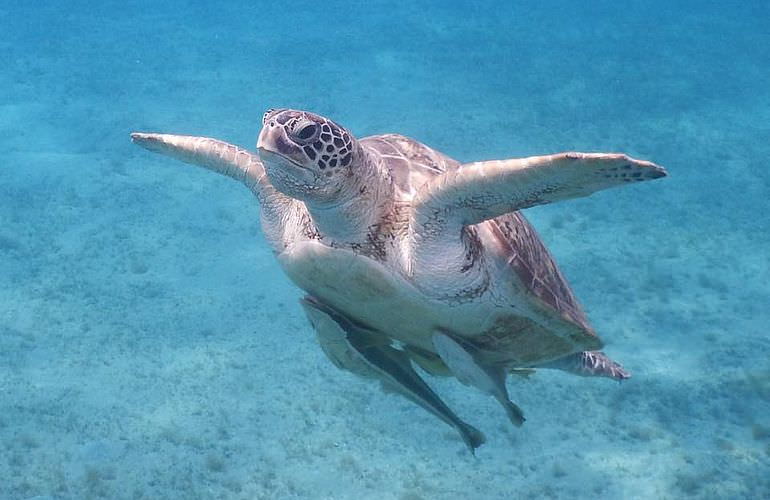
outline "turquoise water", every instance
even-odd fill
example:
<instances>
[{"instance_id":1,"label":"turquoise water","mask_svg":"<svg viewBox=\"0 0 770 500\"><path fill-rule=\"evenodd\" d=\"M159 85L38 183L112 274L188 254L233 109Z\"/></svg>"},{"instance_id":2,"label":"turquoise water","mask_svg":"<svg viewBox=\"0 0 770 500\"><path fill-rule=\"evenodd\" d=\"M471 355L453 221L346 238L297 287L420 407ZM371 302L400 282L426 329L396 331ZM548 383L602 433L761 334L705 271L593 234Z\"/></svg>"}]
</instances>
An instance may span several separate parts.
<instances>
[{"instance_id":1,"label":"turquoise water","mask_svg":"<svg viewBox=\"0 0 770 500\"><path fill-rule=\"evenodd\" d=\"M770 496L770 53L770 8L765 2L610 2L498 2L278 2L209 2L6 2L0 4L0 426L0 498L364 498L391 499L538 498L758 498ZM399 397L333 367L320 350L296 300L302 295L280 271L258 227L259 207L250 193L232 180L143 151L128 141L129 131L142 130L213 136L253 149L263 111L274 106L313 110L341 122L360 137L389 131L410 135L464 162L566 151L622 151L666 166L669 178L526 211L555 256L612 355L635 375L623 384L547 371L507 385L529 419L521 429L512 428L493 400L450 379L428 379L458 413L488 434L474 459L449 427Z\"/></svg>"}]
</instances>

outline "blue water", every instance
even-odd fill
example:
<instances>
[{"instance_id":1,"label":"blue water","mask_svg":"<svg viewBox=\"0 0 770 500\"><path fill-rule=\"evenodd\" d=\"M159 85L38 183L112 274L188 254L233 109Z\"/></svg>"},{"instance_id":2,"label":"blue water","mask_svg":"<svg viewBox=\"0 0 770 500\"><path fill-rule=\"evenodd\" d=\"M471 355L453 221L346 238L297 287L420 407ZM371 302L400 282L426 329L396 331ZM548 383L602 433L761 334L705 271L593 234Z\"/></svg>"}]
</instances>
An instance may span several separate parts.
<instances>
[{"instance_id":1,"label":"blue water","mask_svg":"<svg viewBox=\"0 0 770 500\"><path fill-rule=\"evenodd\" d=\"M429 499L502 498L761 498L770 496L770 72L770 8L766 2L565 2L269 2L176 2L4 0L0 6L0 498L324 498ZM543 371L527 381L510 379L508 388L529 417L523 428L512 428L493 400L452 380L429 380L459 414L483 430L489 439L473 459L451 429L405 400L331 366L319 348L297 302L300 292L282 275L259 230L257 203L246 189L229 179L142 151L127 140L133 129L210 136L253 148L262 113L269 107L295 107L328 115L361 136L389 132L408 134L462 161L523 156L569 150L620 151L665 165L670 178L526 211L560 264L612 355L635 374L622 384Z\"/></svg>"}]
</instances>

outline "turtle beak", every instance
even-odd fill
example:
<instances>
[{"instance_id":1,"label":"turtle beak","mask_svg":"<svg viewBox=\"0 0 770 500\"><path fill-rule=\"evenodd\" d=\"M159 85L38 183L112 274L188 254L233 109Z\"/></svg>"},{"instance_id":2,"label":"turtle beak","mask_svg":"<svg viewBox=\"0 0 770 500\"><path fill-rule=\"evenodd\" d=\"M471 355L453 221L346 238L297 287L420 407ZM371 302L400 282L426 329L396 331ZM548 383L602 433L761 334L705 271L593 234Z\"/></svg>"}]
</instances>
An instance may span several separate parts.
<instances>
[{"instance_id":1,"label":"turtle beak","mask_svg":"<svg viewBox=\"0 0 770 500\"><path fill-rule=\"evenodd\" d=\"M289 177L303 185L311 186L315 184L317 176L315 172L290 158L280 153L264 147L258 147L259 156L271 181L276 184L282 183L279 179Z\"/></svg>"},{"instance_id":2,"label":"turtle beak","mask_svg":"<svg viewBox=\"0 0 770 500\"><path fill-rule=\"evenodd\" d=\"M292 163L295 167L309 170L301 164L302 160L304 156L300 147L292 142L286 137L282 127L276 127L274 128L263 128L257 140L257 149L263 162L268 161L275 161L272 157L281 157Z\"/></svg>"}]
</instances>

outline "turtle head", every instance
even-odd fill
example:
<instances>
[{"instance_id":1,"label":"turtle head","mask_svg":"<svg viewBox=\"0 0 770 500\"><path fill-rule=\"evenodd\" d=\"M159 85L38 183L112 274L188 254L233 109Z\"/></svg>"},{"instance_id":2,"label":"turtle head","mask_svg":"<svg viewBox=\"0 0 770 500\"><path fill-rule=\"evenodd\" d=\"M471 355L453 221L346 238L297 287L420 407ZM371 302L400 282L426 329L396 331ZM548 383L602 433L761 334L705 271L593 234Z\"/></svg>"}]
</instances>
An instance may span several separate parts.
<instances>
[{"instance_id":1,"label":"turtle head","mask_svg":"<svg viewBox=\"0 0 770 500\"><path fill-rule=\"evenodd\" d=\"M291 197L320 206L339 204L354 195L356 167L361 161L362 149L349 131L327 118L309 112L287 109L270 109L263 115L263 127L257 143L259 155L270 181L277 190Z\"/></svg>"}]
</instances>

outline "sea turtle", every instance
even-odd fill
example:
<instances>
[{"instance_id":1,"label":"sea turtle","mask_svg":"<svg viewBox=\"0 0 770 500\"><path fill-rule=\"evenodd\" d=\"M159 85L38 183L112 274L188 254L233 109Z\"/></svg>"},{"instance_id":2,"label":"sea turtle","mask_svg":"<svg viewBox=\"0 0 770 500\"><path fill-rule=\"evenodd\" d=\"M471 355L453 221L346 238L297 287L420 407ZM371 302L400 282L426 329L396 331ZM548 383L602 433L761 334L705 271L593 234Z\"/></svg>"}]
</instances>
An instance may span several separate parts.
<instances>
[{"instance_id":1,"label":"sea turtle","mask_svg":"<svg viewBox=\"0 0 770 500\"><path fill-rule=\"evenodd\" d=\"M508 373L526 375L535 367L557 368L579 374L623 379L629 376L622 367L597 350L603 346L554 261L520 210L537 205L588 195L602 189L666 176L664 168L620 154L566 152L552 155L463 164L409 137L391 134L356 139L349 131L328 118L306 111L273 108L264 114L256 153L212 138L133 132L132 140L145 148L230 176L250 187L261 204L261 224L283 270L308 296L301 302L324 351L337 367L383 382L455 428L472 453L485 439L482 433L456 416L417 374L415 364L432 374L450 375L497 398L513 425L523 424L523 413L509 398L505 383Z\"/></svg>"}]
</instances>

